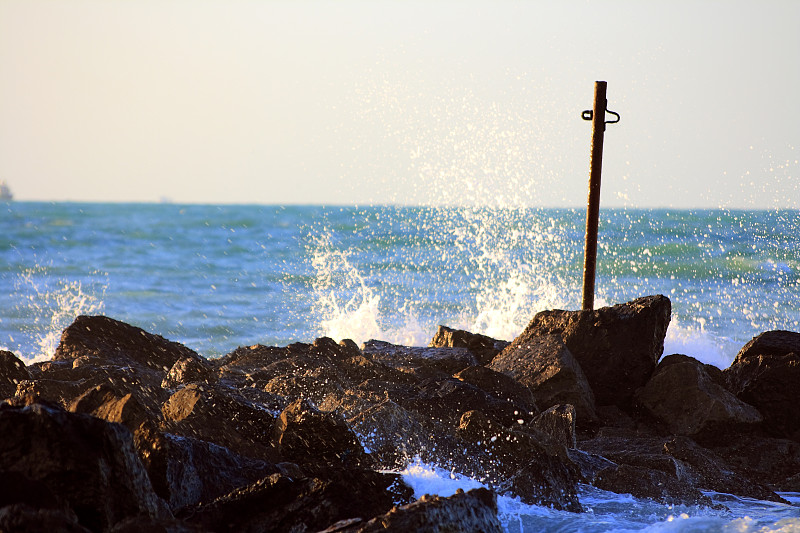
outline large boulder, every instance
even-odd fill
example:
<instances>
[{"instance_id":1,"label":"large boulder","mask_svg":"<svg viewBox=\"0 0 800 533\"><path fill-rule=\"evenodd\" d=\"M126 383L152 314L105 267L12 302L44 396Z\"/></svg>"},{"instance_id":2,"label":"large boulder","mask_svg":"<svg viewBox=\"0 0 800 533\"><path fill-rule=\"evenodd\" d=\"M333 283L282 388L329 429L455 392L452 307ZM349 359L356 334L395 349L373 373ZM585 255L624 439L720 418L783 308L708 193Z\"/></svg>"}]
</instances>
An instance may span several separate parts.
<instances>
[{"instance_id":1,"label":"large boulder","mask_svg":"<svg viewBox=\"0 0 800 533\"><path fill-rule=\"evenodd\" d=\"M594 395L580 365L559 335L528 336L523 334L491 361L487 368L507 375L531 390L539 407L543 409L562 404L570 404L575 407L578 424L592 424L596 419Z\"/></svg>"},{"instance_id":2,"label":"large boulder","mask_svg":"<svg viewBox=\"0 0 800 533\"><path fill-rule=\"evenodd\" d=\"M34 402L23 407L0 403L0 471L17 472L32 480L40 482L52 493L65 499L81 525L93 531L103 531L127 517L139 514L156 517L172 516L164 502L154 493L148 477L136 453L130 432L121 425L107 422L84 414L70 413L52 406Z\"/></svg>"},{"instance_id":3,"label":"large boulder","mask_svg":"<svg viewBox=\"0 0 800 533\"><path fill-rule=\"evenodd\" d=\"M744 435L722 446L715 448L714 452L725 459L732 466L734 470L742 473L743 477L765 485L776 491L785 491L796 492L800 491L797 484L800 471L800 443L793 440L785 439L767 438L754 435Z\"/></svg>"},{"instance_id":4,"label":"large boulder","mask_svg":"<svg viewBox=\"0 0 800 533\"><path fill-rule=\"evenodd\" d=\"M577 447L576 436L576 426L575 422L576 416L575 410L573 406L569 404L563 404L551 407L538 415L532 422L533 427L547 434L566 448L573 449Z\"/></svg>"},{"instance_id":5,"label":"large boulder","mask_svg":"<svg viewBox=\"0 0 800 533\"><path fill-rule=\"evenodd\" d=\"M356 413L348 419L349 426L359 435L360 439L369 450L370 456L374 458L382 468L391 469L402 469L416 457L422 455L425 449L430 445L431 434L418 419L416 414L405 409L388 398L379 403L370 405Z\"/></svg>"},{"instance_id":6,"label":"large boulder","mask_svg":"<svg viewBox=\"0 0 800 533\"><path fill-rule=\"evenodd\" d=\"M168 371L178 360L186 358L201 358L198 354L187 347L154 334L149 333L142 329L104 316L89 316L81 315L69 326L64 330L53 358L55 360L71 360L83 356L95 356L107 361L130 362L164 372Z\"/></svg>"},{"instance_id":7,"label":"large boulder","mask_svg":"<svg viewBox=\"0 0 800 533\"><path fill-rule=\"evenodd\" d=\"M504 373L496 371L484 366L471 366L455 374L455 378L479 388L497 399L507 401L519 405L526 411L530 413L539 413L535 398L530 388Z\"/></svg>"},{"instance_id":8,"label":"large boulder","mask_svg":"<svg viewBox=\"0 0 800 533\"><path fill-rule=\"evenodd\" d=\"M480 411L470 411L462 415L457 432L460 441L447 466L470 477L482 480L499 493L519 497L523 502L576 512L582 511L577 495L577 484L580 480L580 472L570 459L565 447L549 436L528 425L522 425L510 429L504 427Z\"/></svg>"},{"instance_id":9,"label":"large boulder","mask_svg":"<svg viewBox=\"0 0 800 533\"><path fill-rule=\"evenodd\" d=\"M163 417L162 430L166 432L206 440L226 447L238 454L259 459L275 459L275 455L270 437L274 420L273 416L262 407L244 398L231 389L215 386L193 383L175 391L163 405L161 410Z\"/></svg>"},{"instance_id":10,"label":"large boulder","mask_svg":"<svg viewBox=\"0 0 800 533\"><path fill-rule=\"evenodd\" d=\"M366 470L349 468L320 471L309 477L293 478L279 474L274 474L212 501L202 503L184 510L178 515L189 523L199 525L210 531L249 531L272 532L297 531L319 531L341 520L356 519L366 520L389 511L398 499L400 503L407 503L412 493L397 474L387 474Z\"/></svg>"},{"instance_id":11,"label":"large boulder","mask_svg":"<svg viewBox=\"0 0 800 533\"><path fill-rule=\"evenodd\" d=\"M288 406L277 419L272 434L272 444L280 455L285 460L302 464L310 463L335 464L354 466L359 465L368 465L370 460L356 436L341 418L334 414L321 412L304 400L297 400Z\"/></svg>"},{"instance_id":12,"label":"large boulder","mask_svg":"<svg viewBox=\"0 0 800 533\"><path fill-rule=\"evenodd\" d=\"M30 373L23 362L10 351L0 350L0 400L10 397L15 395L18 384L22 381L31 379Z\"/></svg>"},{"instance_id":13,"label":"large boulder","mask_svg":"<svg viewBox=\"0 0 800 533\"><path fill-rule=\"evenodd\" d=\"M764 417L764 428L773 436L791 438L800 442L800 412L797 408L800 398L800 333L785 331L770 331L757 336L742 348L729 368L724 371L729 387L739 399L756 407Z\"/></svg>"},{"instance_id":14,"label":"large boulder","mask_svg":"<svg viewBox=\"0 0 800 533\"><path fill-rule=\"evenodd\" d=\"M533 338L548 335L559 335L581 367L592 389L597 405L617 405L624 408L628 407L635 391L649 380L663 351L664 340L671 316L671 301L662 294L637 299L627 303L590 311L573 311L555 310L539 312L532 320L525 330L503 353L514 350L519 346L530 342Z\"/></svg>"},{"instance_id":15,"label":"large boulder","mask_svg":"<svg viewBox=\"0 0 800 533\"><path fill-rule=\"evenodd\" d=\"M428 347L440 348L444 347L465 348L469 350L476 358L481 365L486 365L504 348L509 344L507 341L500 341L484 335L473 333L463 330L454 329L440 325L430 343Z\"/></svg>"},{"instance_id":16,"label":"large boulder","mask_svg":"<svg viewBox=\"0 0 800 533\"><path fill-rule=\"evenodd\" d=\"M687 437L640 437L630 434L625 436L599 436L581 443L581 449L595 456L600 456L615 463L602 468L588 480L600 488L620 493L629 493L635 496L649 498L666 503L709 504L708 499L701 495L703 490L710 490L763 500L784 501L769 488L745 476L742 471L713 451L702 448Z\"/></svg>"},{"instance_id":17,"label":"large boulder","mask_svg":"<svg viewBox=\"0 0 800 533\"><path fill-rule=\"evenodd\" d=\"M666 357L660 362L655 373L646 385L637 392L636 398L639 405L662 424L671 434L689 436L708 444L724 442L733 435L754 430L764 420L758 410L737 398L722 386L723 380L720 371L716 368L684 355L674 354Z\"/></svg>"}]
</instances>

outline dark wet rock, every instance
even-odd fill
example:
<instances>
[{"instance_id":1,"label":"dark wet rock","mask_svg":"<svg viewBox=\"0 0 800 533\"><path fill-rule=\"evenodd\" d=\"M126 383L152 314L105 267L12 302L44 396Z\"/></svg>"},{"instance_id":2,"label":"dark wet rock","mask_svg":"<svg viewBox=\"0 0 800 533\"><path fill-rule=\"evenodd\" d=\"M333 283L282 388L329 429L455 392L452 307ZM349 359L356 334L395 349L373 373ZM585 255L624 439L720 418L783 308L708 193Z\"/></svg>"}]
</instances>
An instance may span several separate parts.
<instances>
[{"instance_id":1,"label":"dark wet rock","mask_svg":"<svg viewBox=\"0 0 800 533\"><path fill-rule=\"evenodd\" d=\"M631 430L636 430L639 425L633 417L614 405L609 406L597 406L596 411L599 421L600 431L604 431L617 429L627 433Z\"/></svg>"},{"instance_id":2,"label":"dark wet rock","mask_svg":"<svg viewBox=\"0 0 800 533\"><path fill-rule=\"evenodd\" d=\"M529 387L522 384L508 375L483 366L471 366L455 374L454 377L477 387L498 399L507 401L520 406L527 412L535 413L539 412L534 396Z\"/></svg>"},{"instance_id":3,"label":"dark wet rock","mask_svg":"<svg viewBox=\"0 0 800 533\"><path fill-rule=\"evenodd\" d=\"M533 427L544 433L548 434L556 441L567 448L577 448L575 425L576 415L574 407L569 404L562 404L553 406L539 414L532 422Z\"/></svg>"},{"instance_id":4,"label":"dark wet rock","mask_svg":"<svg viewBox=\"0 0 800 533\"><path fill-rule=\"evenodd\" d=\"M600 455L573 448L569 448L567 453L571 461L578 469L580 473L582 482L593 485L597 474L605 469L618 466L617 464Z\"/></svg>"},{"instance_id":5,"label":"dark wet rock","mask_svg":"<svg viewBox=\"0 0 800 533\"><path fill-rule=\"evenodd\" d=\"M755 430L763 419L758 410L738 399L720 384L721 376L715 380L712 376L720 371L713 366L704 364L691 357L676 354L665 357L659 364L655 373L645 386L636 393L636 401L646 411L660 422L670 434L690 436L707 444L723 442L738 434Z\"/></svg>"},{"instance_id":6,"label":"dark wet rock","mask_svg":"<svg viewBox=\"0 0 800 533\"><path fill-rule=\"evenodd\" d=\"M528 422L538 413L527 411L523 405L499 399L471 384L452 377L427 380L420 385L415 396L396 398L395 401L404 408L422 415L423 420L428 419L447 428L456 428L464 411L479 410L496 419L507 426Z\"/></svg>"},{"instance_id":7,"label":"dark wet rock","mask_svg":"<svg viewBox=\"0 0 800 533\"><path fill-rule=\"evenodd\" d=\"M166 372L157 368L139 363L121 356L107 357L100 357L96 355L84 355L74 359L56 360L31 365L31 379L18 383L17 394L34 394L51 401L57 402L66 408L76 399L88 391L100 386L113 388L122 395L130 393L148 410L154 413L158 412L162 403L169 397L169 393L160 386Z\"/></svg>"},{"instance_id":8,"label":"dark wet rock","mask_svg":"<svg viewBox=\"0 0 800 533\"><path fill-rule=\"evenodd\" d=\"M458 452L451 455L452 467L457 471L488 483L498 493L516 496L526 503L546 506L558 509L578 512L582 510L576 490L580 475L578 468L571 462L565 448L547 435L531 427L507 429L480 411L470 411L462 415L457 433L460 440Z\"/></svg>"},{"instance_id":9,"label":"dark wet rock","mask_svg":"<svg viewBox=\"0 0 800 533\"><path fill-rule=\"evenodd\" d=\"M766 438L758 436L742 436L723 446L714 448L714 452L720 456L737 471L742 473L744 478L765 485L775 491L795 491L795 479L800 470L800 443L786 439Z\"/></svg>"},{"instance_id":10,"label":"dark wet rock","mask_svg":"<svg viewBox=\"0 0 800 533\"><path fill-rule=\"evenodd\" d=\"M188 357L176 361L169 370L163 380L161 386L164 388L172 389L192 383L199 383L212 384L217 381L217 375L211 363L202 358Z\"/></svg>"},{"instance_id":11,"label":"dark wet rock","mask_svg":"<svg viewBox=\"0 0 800 533\"><path fill-rule=\"evenodd\" d=\"M129 362L166 372L179 360L185 358L201 358L197 353L182 345L128 324L103 316L89 316L81 315L69 326L64 330L54 356L54 360L70 360L83 356L95 356L110 361Z\"/></svg>"},{"instance_id":12,"label":"dark wet rock","mask_svg":"<svg viewBox=\"0 0 800 533\"><path fill-rule=\"evenodd\" d=\"M695 497L700 490L709 490L774 501L782 501L770 488L749 479L721 456L700 446L687 437L629 437L600 437L580 443L584 451L609 459L619 467L632 467L616 472L616 466L597 473L593 484L603 489L645 497L668 503L682 503L693 504L706 502ZM650 482L661 483L652 489L653 493L647 493L646 484Z\"/></svg>"},{"instance_id":13,"label":"dark wet rock","mask_svg":"<svg viewBox=\"0 0 800 533\"><path fill-rule=\"evenodd\" d=\"M265 367L289 356L287 348L271 346L265 346L260 344L246 347L239 347L225 356L212 361L219 369L224 370L231 374L244 373L248 369Z\"/></svg>"},{"instance_id":14,"label":"dark wet rock","mask_svg":"<svg viewBox=\"0 0 800 533\"><path fill-rule=\"evenodd\" d=\"M471 351L465 348L449 348L409 347L397 345L382 341L371 340L364 343L362 350L363 354L372 356L372 359L402 370L410 371L421 378L434 377L440 372L450 376L468 367L477 365L478 361ZM424 370L431 372L426 376Z\"/></svg>"},{"instance_id":15,"label":"dark wet rock","mask_svg":"<svg viewBox=\"0 0 800 533\"><path fill-rule=\"evenodd\" d=\"M537 405L543 409L562 404L572 404L576 409L578 424L592 424L596 419L594 395L580 366L559 335L528 336L523 334L491 361L488 367L493 370L504 373L530 389L535 397Z\"/></svg>"},{"instance_id":16,"label":"dark wet rock","mask_svg":"<svg viewBox=\"0 0 800 533\"><path fill-rule=\"evenodd\" d=\"M0 472L0 509L16 506L21 506L10 513L7 518L19 513L26 515L33 509L55 511L57 515L64 515L58 520L65 519L67 523L77 524L77 517L71 509L66 501L51 491L47 484L40 480L30 478L22 472L5 470ZM0 531L17 531L7 523L5 529L0 525ZM4 522L0 518L0 524Z\"/></svg>"},{"instance_id":17,"label":"dark wet rock","mask_svg":"<svg viewBox=\"0 0 800 533\"><path fill-rule=\"evenodd\" d=\"M25 407L14 407L6 403L0 406L0 470L14 471L43 484L54 494L66 500L82 526L94 531L104 530L126 517L141 514L157 517L169 517L170 513L163 501L154 494L148 477L135 451L130 432L121 425L106 422L87 415L71 413L36 403Z\"/></svg>"},{"instance_id":18,"label":"dark wet rock","mask_svg":"<svg viewBox=\"0 0 800 533\"><path fill-rule=\"evenodd\" d=\"M348 419L349 426L359 434L361 440L368 449L370 454L382 468L391 469L401 469L411 462L415 457L423 454L425 449L431 442L431 434L418 419L416 414L408 411L389 399L385 399L380 403L367 407Z\"/></svg>"},{"instance_id":19,"label":"dark wet rock","mask_svg":"<svg viewBox=\"0 0 800 533\"><path fill-rule=\"evenodd\" d=\"M372 533L385 532L402 533L409 532L430 533L451 531L467 532L500 533L504 530L498 518L496 495L487 489L479 488L465 492L459 488L453 496L446 497L423 495L419 500L407 505L394 508L386 514L367 521L353 519L339 522L319 533Z\"/></svg>"},{"instance_id":20,"label":"dark wet rock","mask_svg":"<svg viewBox=\"0 0 800 533\"><path fill-rule=\"evenodd\" d=\"M651 499L664 504L673 505L677 504L710 506L712 503L710 499L695 488L682 482L660 470L626 464L622 464L615 467L610 467L598 473L594 482L595 486L604 490L624 494L630 494L635 497Z\"/></svg>"},{"instance_id":21,"label":"dark wet rock","mask_svg":"<svg viewBox=\"0 0 800 533\"><path fill-rule=\"evenodd\" d=\"M357 518L365 520L387 512L397 503L407 503L411 492L396 475L358 469L325 470L320 476L294 479L277 473L248 486L234 491L220 498L185 510L178 515L187 522L205 527L210 530L278 532L291 531L319 531L338 521Z\"/></svg>"},{"instance_id":22,"label":"dark wet rock","mask_svg":"<svg viewBox=\"0 0 800 533\"><path fill-rule=\"evenodd\" d=\"M69 510L33 507L25 504L13 504L0 508L0 531L12 533L38 533L45 532L74 533L87 533L91 531L79 524L74 513Z\"/></svg>"},{"instance_id":23,"label":"dark wet rock","mask_svg":"<svg viewBox=\"0 0 800 533\"><path fill-rule=\"evenodd\" d=\"M204 501L211 501L237 488L245 486L271 474L281 472L283 467L270 462L239 455L224 447L209 442L187 437L166 434L158 442L152 453L160 459L150 471L150 476L157 491L167 502L173 511Z\"/></svg>"},{"instance_id":24,"label":"dark wet rock","mask_svg":"<svg viewBox=\"0 0 800 533\"><path fill-rule=\"evenodd\" d=\"M344 420L334 414L321 412L303 400L297 400L288 406L276 420L272 434L272 444L283 459L301 464L316 463L368 466L370 460L354 433L350 430Z\"/></svg>"},{"instance_id":25,"label":"dark wet rock","mask_svg":"<svg viewBox=\"0 0 800 533\"><path fill-rule=\"evenodd\" d=\"M176 391L162 406L162 412L164 419L162 430L166 432L206 440L226 447L238 454L260 459L275 459L275 455L270 438L273 427L274 418L266 409L245 399L234 391L223 387L203 385L194 383L186 386Z\"/></svg>"},{"instance_id":26,"label":"dark wet rock","mask_svg":"<svg viewBox=\"0 0 800 533\"><path fill-rule=\"evenodd\" d=\"M785 502L771 488L742 475L734 470L722 457L712 451L702 447L689 438L683 437L671 437L664 442L663 449L665 453L691 467L683 470L683 478L688 479L690 483L702 489L739 495L761 500Z\"/></svg>"},{"instance_id":27,"label":"dark wet rock","mask_svg":"<svg viewBox=\"0 0 800 533\"><path fill-rule=\"evenodd\" d=\"M154 518L140 515L135 517L128 518L115 525L108 533L140 533L144 532L151 533L208 533L208 530L200 526L189 524L173 518L173 519Z\"/></svg>"},{"instance_id":28,"label":"dark wet rock","mask_svg":"<svg viewBox=\"0 0 800 533\"><path fill-rule=\"evenodd\" d=\"M19 382L32 379L30 373L23 362L10 351L0 350L0 400L10 397L15 395Z\"/></svg>"},{"instance_id":29,"label":"dark wet rock","mask_svg":"<svg viewBox=\"0 0 800 533\"><path fill-rule=\"evenodd\" d=\"M474 355L480 365L486 365L503 349L509 344L507 341L500 341L484 335L473 333L467 331L454 329L440 325L428 347L441 348L445 347L460 348L466 348Z\"/></svg>"},{"instance_id":30,"label":"dark wet rock","mask_svg":"<svg viewBox=\"0 0 800 533\"><path fill-rule=\"evenodd\" d=\"M308 375L287 375L283 374L273 378L264 386L263 391L280 396L291 402L302 399L308 400L316 405L324 403L327 397L332 395L339 396L344 393L344 389L335 379L322 379Z\"/></svg>"},{"instance_id":31,"label":"dark wet rock","mask_svg":"<svg viewBox=\"0 0 800 533\"><path fill-rule=\"evenodd\" d=\"M592 389L597 405L617 405L627 409L636 389L646 384L663 352L664 340L670 320L671 308L670 300L662 294L640 298L627 303L590 311L572 311L554 310L538 313L523 332L503 353L528 342L533 338L548 335L559 335L580 365Z\"/></svg>"},{"instance_id":32,"label":"dark wet rock","mask_svg":"<svg viewBox=\"0 0 800 533\"><path fill-rule=\"evenodd\" d=\"M800 442L800 411L797 406L800 399L800 333L785 331L771 331L762 334L751 340L739 353L731 366L724 371L729 386L739 399L756 407L764 417L764 427L773 437L790 438Z\"/></svg>"}]
</instances>

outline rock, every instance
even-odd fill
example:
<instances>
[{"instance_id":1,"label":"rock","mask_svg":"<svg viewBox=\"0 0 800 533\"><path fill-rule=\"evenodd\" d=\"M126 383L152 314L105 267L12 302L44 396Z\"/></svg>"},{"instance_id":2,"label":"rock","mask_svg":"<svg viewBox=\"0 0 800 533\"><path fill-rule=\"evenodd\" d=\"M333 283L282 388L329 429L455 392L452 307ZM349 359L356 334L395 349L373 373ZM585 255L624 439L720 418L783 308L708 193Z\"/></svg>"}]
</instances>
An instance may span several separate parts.
<instances>
[{"instance_id":1,"label":"rock","mask_svg":"<svg viewBox=\"0 0 800 533\"><path fill-rule=\"evenodd\" d=\"M423 454L423 450L429 445L431 440L430 433L418 419L416 414L408 411L389 399L385 399L380 403L361 410L347 421L351 428L359 435L361 440L369 450L370 456L374 458L383 469L401 469L413 461L414 457Z\"/></svg>"},{"instance_id":2,"label":"rock","mask_svg":"<svg viewBox=\"0 0 800 533\"><path fill-rule=\"evenodd\" d=\"M335 469L321 472L319 476L297 479L292 479L280 474L274 474L246 487L238 489L223 497L185 510L178 515L186 521L213 531L249 531L272 532L297 531L319 531L338 521L357 518L366 519L388 512L396 503L407 503L411 493L397 474L386 474L360 469Z\"/></svg>"},{"instance_id":3,"label":"rock","mask_svg":"<svg viewBox=\"0 0 800 533\"><path fill-rule=\"evenodd\" d=\"M475 357L480 365L486 365L504 348L509 344L507 341L500 341L481 334L477 334L462 330L452 329L448 327L440 325L428 347L440 348L444 347L465 348L469 350Z\"/></svg>"},{"instance_id":4,"label":"rock","mask_svg":"<svg viewBox=\"0 0 800 533\"><path fill-rule=\"evenodd\" d=\"M755 337L744 346L737 355L734 361L733 365L757 356L775 356L780 357L792 353L800 353L800 333L781 330L775 330L762 333Z\"/></svg>"},{"instance_id":5,"label":"rock","mask_svg":"<svg viewBox=\"0 0 800 533\"><path fill-rule=\"evenodd\" d=\"M333 379L322 379L309 375L303 375L281 374L274 377L264 386L263 391L280 396L284 398L289 402L304 399L316 405L324 403L327 398L332 395L336 396L344 394L344 390L337 380Z\"/></svg>"},{"instance_id":6,"label":"rock","mask_svg":"<svg viewBox=\"0 0 800 533\"><path fill-rule=\"evenodd\" d=\"M0 532L19 533L40 533L46 531L65 533L89 533L90 530L80 525L72 512L59 509L37 508L22 504L14 504L0 508Z\"/></svg>"},{"instance_id":7,"label":"rock","mask_svg":"<svg viewBox=\"0 0 800 533\"><path fill-rule=\"evenodd\" d=\"M162 431L209 441L228 448L238 454L259 459L274 460L276 456L270 437L273 427L274 419L267 410L247 400L230 389L193 383L178 390L164 403L161 410L164 418Z\"/></svg>"},{"instance_id":8,"label":"rock","mask_svg":"<svg viewBox=\"0 0 800 533\"><path fill-rule=\"evenodd\" d=\"M710 365L706 365L688 356L676 354L665 357L659 364L655 373L645 386L636 393L636 402L666 427L669 432L676 435L690 436L709 445L726 441L733 435L754 430L764 420L758 410L738 399L711 377L712 373L718 370Z\"/></svg>"},{"instance_id":9,"label":"rock","mask_svg":"<svg viewBox=\"0 0 800 533\"><path fill-rule=\"evenodd\" d=\"M718 454L702 448L686 437L638 437L630 435L623 437L598 437L581 443L581 447L588 453L601 456L613 462L615 466L597 472L593 484L605 490L650 498L666 503L709 504L704 498L697 498L701 490L710 490L735 494L740 496L777 501L783 501L767 487L749 478ZM653 487L648 488L648 483L655 483ZM617 467L631 467L623 468L617 472Z\"/></svg>"},{"instance_id":10,"label":"rock","mask_svg":"<svg viewBox=\"0 0 800 533\"><path fill-rule=\"evenodd\" d=\"M605 469L598 473L593 484L601 489L622 494L630 494L637 498L648 498L663 504L672 505L677 504L711 506L711 500L695 488L684 483L662 471L626 464Z\"/></svg>"},{"instance_id":11,"label":"rock","mask_svg":"<svg viewBox=\"0 0 800 533\"><path fill-rule=\"evenodd\" d=\"M329 413L322 413L303 400L297 400L288 406L277 419L272 434L272 444L283 459L300 464L317 463L348 465L369 465L370 461L355 435L341 418Z\"/></svg>"},{"instance_id":12,"label":"rock","mask_svg":"<svg viewBox=\"0 0 800 533\"><path fill-rule=\"evenodd\" d=\"M361 520L348 520L339 522L319 533L374 533L383 532L404 533L413 531L418 533L463 532L502 533L504 529L497 516L498 512L496 494L482 487L465 492L461 488L452 496L446 497L423 495L419 500L404 506L394 508L388 513L365 522Z\"/></svg>"},{"instance_id":13,"label":"rock","mask_svg":"<svg viewBox=\"0 0 800 533\"><path fill-rule=\"evenodd\" d=\"M755 480L735 471L722 457L710 450L703 448L689 438L683 437L671 437L664 442L663 452L691 467L683 470L683 479L688 478L693 485L702 489L743 496L755 499L788 503L771 489Z\"/></svg>"},{"instance_id":14,"label":"rock","mask_svg":"<svg viewBox=\"0 0 800 533\"><path fill-rule=\"evenodd\" d=\"M775 491L793 491L794 479L800 471L800 443L792 440L784 439L767 438L753 435L749 436L744 435L722 446L714 448L714 452L723 458L736 472L741 472L743 477L764 485Z\"/></svg>"},{"instance_id":15,"label":"rock","mask_svg":"<svg viewBox=\"0 0 800 533\"><path fill-rule=\"evenodd\" d=\"M101 531L130 516L142 514L148 516L169 518L170 513L165 504L154 493L148 477L135 451L130 433L126 428L87 415L71 413L38 403L18 408L5 403L0 406L0 470L17 472L32 480L43 483L52 493L66 500L82 526L94 531Z\"/></svg>"},{"instance_id":16,"label":"rock","mask_svg":"<svg viewBox=\"0 0 800 533\"><path fill-rule=\"evenodd\" d=\"M160 519L144 516L136 516L124 520L113 527L108 533L139 533L143 532L154 533L208 533L208 530L199 526L192 525L175 519Z\"/></svg>"},{"instance_id":17,"label":"rock","mask_svg":"<svg viewBox=\"0 0 800 533\"><path fill-rule=\"evenodd\" d=\"M524 503L539 505L576 512L582 511L577 495L577 484L580 480L580 471L570 460L565 448L547 435L529 427L506 429L480 411L469 411L462 416L457 434L461 441L452 455L450 468L476 479L481 479L500 494L507 494L519 497Z\"/></svg>"},{"instance_id":18,"label":"rock","mask_svg":"<svg viewBox=\"0 0 800 533\"><path fill-rule=\"evenodd\" d=\"M671 303L666 296L658 295L640 298L627 303L590 311L571 311L555 310L538 313L519 337L500 354L515 350L517 346L528 343L532 338L547 335L559 335L580 365L592 389L597 405L617 405L627 409L636 389L646 384L652 374L663 351L664 338L670 321ZM580 418L580 407L574 404L578 410Z\"/></svg>"},{"instance_id":19,"label":"rock","mask_svg":"<svg viewBox=\"0 0 800 533\"><path fill-rule=\"evenodd\" d=\"M16 515L28 515L30 510L45 510L57 512L63 519L77 527L77 517L64 499L54 494L46 484L40 480L32 479L20 472L14 471L0 471L0 509L16 506L18 507L5 516L7 520ZM0 531L17 531L7 521L4 528L0 525ZM32 530L31 524L27 524L28 530ZM14 519L14 521L22 525L21 521ZM0 518L1 525L4 519Z\"/></svg>"},{"instance_id":20,"label":"rock","mask_svg":"<svg viewBox=\"0 0 800 533\"><path fill-rule=\"evenodd\" d=\"M561 405L556 405L539 414L532 422L533 427L551 436L553 439L567 448L577 448L575 428L575 422L576 416L574 407L569 404L563 404Z\"/></svg>"},{"instance_id":21,"label":"rock","mask_svg":"<svg viewBox=\"0 0 800 533\"><path fill-rule=\"evenodd\" d=\"M0 350L0 400L10 397L15 395L19 381L31 380L31 376L24 363L11 352L4 350Z\"/></svg>"},{"instance_id":22,"label":"rock","mask_svg":"<svg viewBox=\"0 0 800 533\"><path fill-rule=\"evenodd\" d=\"M157 442L159 446L153 450L159 460L149 472L155 488L162 487L163 497L173 511L202 502L209 502L238 488L246 486L266 476L284 471L281 466L270 462L239 455L226 448L209 442L191 438L167 434Z\"/></svg>"},{"instance_id":23,"label":"rock","mask_svg":"<svg viewBox=\"0 0 800 533\"><path fill-rule=\"evenodd\" d=\"M493 359L488 368L508 375L531 390L539 407L544 409L561 404L572 404L576 410L578 423L591 425L596 419L593 392L578 362L558 335L530 336L523 334Z\"/></svg>"},{"instance_id":24,"label":"rock","mask_svg":"<svg viewBox=\"0 0 800 533\"><path fill-rule=\"evenodd\" d=\"M164 388L173 389L179 386L194 383L198 383L213 384L218 379L211 364L204 359L192 357L186 357L175 362L169 370L161 385Z\"/></svg>"},{"instance_id":25,"label":"rock","mask_svg":"<svg viewBox=\"0 0 800 533\"><path fill-rule=\"evenodd\" d=\"M455 374L455 378L475 386L496 398L519 405L527 412L535 413L539 412L534 396L530 389L506 374L493 370L484 366L471 366Z\"/></svg>"},{"instance_id":26,"label":"rock","mask_svg":"<svg viewBox=\"0 0 800 533\"><path fill-rule=\"evenodd\" d=\"M199 355L184 346L125 323L103 316L89 316L81 315L69 326L64 330L54 356L55 361L70 360L83 356L96 356L108 361L131 362L153 369L166 372L179 360L185 358L201 359Z\"/></svg>"},{"instance_id":27,"label":"rock","mask_svg":"<svg viewBox=\"0 0 800 533\"><path fill-rule=\"evenodd\" d=\"M420 414L422 422L429 420L435 425L442 424L444 429L457 427L462 413L473 410L479 410L496 419L506 426L529 422L537 413L528 411L520 404L498 399L480 388L455 378L450 377L427 380L420 385L415 396L404 396L393 399L403 408Z\"/></svg>"},{"instance_id":28,"label":"rock","mask_svg":"<svg viewBox=\"0 0 800 533\"><path fill-rule=\"evenodd\" d=\"M435 372L427 376L421 373L420 378L435 377L436 372L440 372L449 376L471 366L477 365L478 361L471 351L465 348L453 348L409 347L397 345L382 341L370 340L363 344L362 351L364 355L372 356L373 360L378 361L395 368L418 371L424 368Z\"/></svg>"},{"instance_id":29,"label":"rock","mask_svg":"<svg viewBox=\"0 0 800 533\"><path fill-rule=\"evenodd\" d=\"M756 407L764 417L764 427L770 435L780 438L792 438L800 443L800 412L797 408L800 398L800 333L784 331L770 331L755 337L741 350L730 367L724 371L730 388L739 399Z\"/></svg>"}]
</instances>

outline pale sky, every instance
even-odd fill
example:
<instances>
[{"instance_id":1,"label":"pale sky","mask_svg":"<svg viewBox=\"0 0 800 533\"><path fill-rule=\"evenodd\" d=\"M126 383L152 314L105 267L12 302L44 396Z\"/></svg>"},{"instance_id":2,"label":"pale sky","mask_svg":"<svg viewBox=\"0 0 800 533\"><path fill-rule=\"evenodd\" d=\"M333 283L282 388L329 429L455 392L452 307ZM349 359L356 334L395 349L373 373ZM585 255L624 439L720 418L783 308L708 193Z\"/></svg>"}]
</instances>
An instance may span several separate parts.
<instances>
[{"instance_id":1,"label":"pale sky","mask_svg":"<svg viewBox=\"0 0 800 533\"><path fill-rule=\"evenodd\" d=\"M581 111L591 108L595 80L607 80L609 108L621 114L621 123L609 126L605 138L602 206L800 208L800 1L456 1L314 1L160 0L156 1L0 0L0 174L20 200L121 201L293 204L456 204L584 206L589 170L591 124L580 119Z\"/></svg>"}]
</instances>

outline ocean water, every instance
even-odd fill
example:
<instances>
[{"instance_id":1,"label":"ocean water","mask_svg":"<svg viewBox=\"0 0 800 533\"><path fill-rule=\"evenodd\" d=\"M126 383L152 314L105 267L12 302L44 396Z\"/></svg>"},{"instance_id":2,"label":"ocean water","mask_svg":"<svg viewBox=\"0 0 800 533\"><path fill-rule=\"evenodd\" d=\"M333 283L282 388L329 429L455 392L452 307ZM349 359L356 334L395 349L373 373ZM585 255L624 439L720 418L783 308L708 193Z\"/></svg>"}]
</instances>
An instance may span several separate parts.
<instances>
[{"instance_id":1,"label":"ocean water","mask_svg":"<svg viewBox=\"0 0 800 533\"><path fill-rule=\"evenodd\" d=\"M63 329L79 314L104 314L183 343L206 357L219 357L244 344L282 345L327 336L361 342L374 338L409 345L427 345L439 323L508 340L515 338L538 310L581 307L584 210L499 207L289 206L235 206L156 204L0 203L0 347L14 352L27 362L50 359ZM795 210L757 211L638 209L602 209L601 213L595 306L615 304L648 294L665 294L672 300L673 314L664 353L684 353L725 369L742 345L761 332L774 329L800 330L800 214ZM501 499L504 522L509 531L800 531L800 508L714 496L733 509L729 514L700 508L673 509L587 488L581 500L591 511L579 517ZM405 477L420 491L443 493L474 480L457 480L432 465L410 465Z\"/></svg>"}]
</instances>

